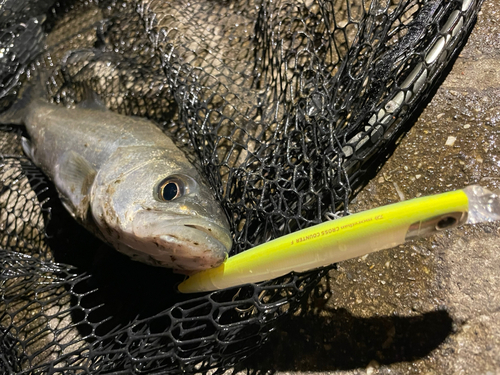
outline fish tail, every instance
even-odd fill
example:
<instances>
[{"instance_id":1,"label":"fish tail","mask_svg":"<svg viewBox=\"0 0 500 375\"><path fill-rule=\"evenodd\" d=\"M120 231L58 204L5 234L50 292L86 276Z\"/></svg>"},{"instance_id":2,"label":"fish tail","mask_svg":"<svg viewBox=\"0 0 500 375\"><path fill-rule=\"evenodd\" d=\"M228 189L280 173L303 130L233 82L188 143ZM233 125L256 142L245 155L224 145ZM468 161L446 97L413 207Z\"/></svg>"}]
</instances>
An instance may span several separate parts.
<instances>
[{"instance_id":1,"label":"fish tail","mask_svg":"<svg viewBox=\"0 0 500 375\"><path fill-rule=\"evenodd\" d=\"M24 124L28 111L32 103L36 100L45 98L47 94L45 87L46 79L43 74L39 74L39 76L33 80L33 82L26 85L19 99L7 110L0 114L0 124L9 124L20 125Z\"/></svg>"}]
</instances>

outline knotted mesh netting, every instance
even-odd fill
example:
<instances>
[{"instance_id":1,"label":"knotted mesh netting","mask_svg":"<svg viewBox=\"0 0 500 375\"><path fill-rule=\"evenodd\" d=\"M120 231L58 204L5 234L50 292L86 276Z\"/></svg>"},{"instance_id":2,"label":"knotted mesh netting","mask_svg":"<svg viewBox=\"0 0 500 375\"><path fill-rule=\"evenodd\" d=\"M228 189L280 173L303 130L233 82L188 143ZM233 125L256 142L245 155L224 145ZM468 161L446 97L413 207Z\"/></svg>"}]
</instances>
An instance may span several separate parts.
<instances>
[{"instance_id":1,"label":"knotted mesh netting","mask_svg":"<svg viewBox=\"0 0 500 375\"><path fill-rule=\"evenodd\" d=\"M74 107L90 89L96 93L111 111L155 120L202 171L227 213L234 239L232 255L269 240L323 221L336 212L348 213L348 202L377 171L407 127L408 118L428 94L430 88L464 42L480 8L482 0L263 0L23 1L0 2L0 111L11 106L25 83L40 72L47 78L47 101ZM179 373L229 368L263 344L281 316L291 313L329 268L197 296L184 296L173 291L181 277L165 270L132 262L87 233L63 210L53 186L23 153L21 146L22 127L4 126L0 130L0 241L2 265L0 280L0 372L21 374L28 373Z\"/></svg>"}]
</instances>

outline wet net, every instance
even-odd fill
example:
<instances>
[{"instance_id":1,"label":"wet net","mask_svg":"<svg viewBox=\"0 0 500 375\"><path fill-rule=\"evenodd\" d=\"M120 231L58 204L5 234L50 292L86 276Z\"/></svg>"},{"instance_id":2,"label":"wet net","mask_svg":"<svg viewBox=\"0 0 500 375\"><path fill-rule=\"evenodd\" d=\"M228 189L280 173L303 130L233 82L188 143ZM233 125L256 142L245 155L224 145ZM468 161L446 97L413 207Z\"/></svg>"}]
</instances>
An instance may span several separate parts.
<instances>
[{"instance_id":1,"label":"wet net","mask_svg":"<svg viewBox=\"0 0 500 375\"><path fill-rule=\"evenodd\" d=\"M465 40L479 10L482 0L335 0L306 0L74 1L4 1L0 3L0 111L10 107L25 82L42 70L48 78L47 99L59 105L74 106L89 88L97 93L109 109L126 115L146 117L156 122L203 172L226 211L234 238L233 255L271 239L326 220L334 213L348 213L348 202L376 172L407 128L408 120ZM264 343L282 315L293 313L328 268L202 295L184 296L173 292L180 277L171 272L130 261L87 233L64 211L51 184L23 153L20 144L23 128L3 126L0 130L0 294L0 373L26 374L180 373L224 369L236 364Z\"/></svg>"}]
</instances>

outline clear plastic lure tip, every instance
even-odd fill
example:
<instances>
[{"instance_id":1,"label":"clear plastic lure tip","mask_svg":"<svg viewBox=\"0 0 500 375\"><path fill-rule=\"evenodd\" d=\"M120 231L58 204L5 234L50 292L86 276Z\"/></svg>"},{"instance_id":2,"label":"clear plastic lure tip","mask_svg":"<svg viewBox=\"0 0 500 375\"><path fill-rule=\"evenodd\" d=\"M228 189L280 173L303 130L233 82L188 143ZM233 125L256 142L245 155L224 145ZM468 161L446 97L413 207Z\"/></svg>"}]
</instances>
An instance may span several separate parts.
<instances>
[{"instance_id":1,"label":"clear plastic lure tip","mask_svg":"<svg viewBox=\"0 0 500 375\"><path fill-rule=\"evenodd\" d=\"M471 224L483 222L490 222L500 220L500 197L498 194L494 193L489 190L478 185L472 185L463 189L469 199L469 203L467 223Z\"/></svg>"}]
</instances>

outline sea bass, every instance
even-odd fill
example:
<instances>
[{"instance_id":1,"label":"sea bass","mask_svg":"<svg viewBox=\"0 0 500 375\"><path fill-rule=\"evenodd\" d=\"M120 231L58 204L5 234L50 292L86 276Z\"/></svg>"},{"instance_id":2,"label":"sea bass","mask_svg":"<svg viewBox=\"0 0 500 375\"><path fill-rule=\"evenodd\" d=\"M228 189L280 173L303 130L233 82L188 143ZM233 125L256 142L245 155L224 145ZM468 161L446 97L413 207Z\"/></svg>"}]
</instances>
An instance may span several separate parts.
<instances>
[{"instance_id":1,"label":"sea bass","mask_svg":"<svg viewBox=\"0 0 500 375\"><path fill-rule=\"evenodd\" d=\"M133 259L149 264L171 268L188 273L218 266L223 262L232 246L232 239L226 217L210 188L196 169L185 156L163 132L149 120L117 114L106 109L94 95L89 95L83 106L68 108L49 103L41 99L40 84L30 87L20 100L7 112L0 116L0 123L24 124L31 139L23 139L23 149L27 155L54 183L64 205L74 218L99 237Z\"/></svg>"}]
</instances>

